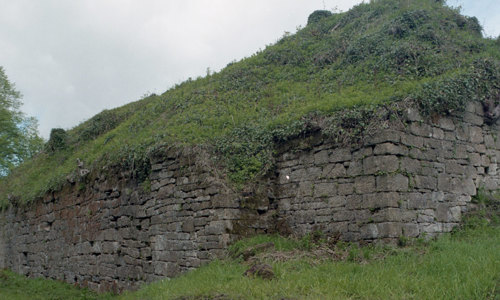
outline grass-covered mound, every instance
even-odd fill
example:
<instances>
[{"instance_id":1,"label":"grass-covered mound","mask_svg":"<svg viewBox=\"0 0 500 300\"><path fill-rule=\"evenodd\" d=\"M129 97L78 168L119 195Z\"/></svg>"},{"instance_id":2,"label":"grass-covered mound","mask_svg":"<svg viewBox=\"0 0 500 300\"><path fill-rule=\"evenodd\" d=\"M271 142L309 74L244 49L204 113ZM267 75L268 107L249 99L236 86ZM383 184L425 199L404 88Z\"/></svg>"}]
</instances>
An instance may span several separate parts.
<instances>
[{"instance_id":1,"label":"grass-covered mound","mask_svg":"<svg viewBox=\"0 0 500 300\"><path fill-rule=\"evenodd\" d=\"M498 99L500 88L500 41L481 37L481 27L476 18L464 17L456 10L434 0L380 0L356 6L348 12L334 14L324 11L315 12L309 18L308 25L292 35L286 35L274 44L248 58L230 64L221 71L195 80L189 80L159 95L153 95L116 109L104 111L69 131L55 130L43 153L19 167L0 183L0 202L3 207L9 202L26 203L51 190L57 190L77 168L77 160L82 161L84 167L93 170L102 170L104 166L128 170L132 177L142 180L147 177L150 167L147 153L157 146L177 144L204 144L215 153L219 164L226 168L229 179L235 183L243 183L265 172L272 163L272 155L275 145L318 126L333 139L347 132L359 133L370 120L377 106L405 100L419 106L424 115L460 111L468 100Z\"/></svg>"}]
</instances>

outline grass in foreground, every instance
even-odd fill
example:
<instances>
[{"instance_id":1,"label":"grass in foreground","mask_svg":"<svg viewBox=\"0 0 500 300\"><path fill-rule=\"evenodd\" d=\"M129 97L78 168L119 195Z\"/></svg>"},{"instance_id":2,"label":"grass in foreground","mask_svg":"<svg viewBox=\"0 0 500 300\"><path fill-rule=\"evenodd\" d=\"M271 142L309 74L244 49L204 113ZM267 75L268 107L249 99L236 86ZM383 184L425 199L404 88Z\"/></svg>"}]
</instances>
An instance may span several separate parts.
<instances>
[{"instance_id":1,"label":"grass in foreground","mask_svg":"<svg viewBox=\"0 0 500 300\"><path fill-rule=\"evenodd\" d=\"M313 234L299 240L292 240L277 236L259 236L238 242L229 249L230 258L214 262L174 279L167 279L144 286L138 291L125 293L118 296L98 294L53 280L37 279L28 279L8 271L0 271L0 299L118 299L122 300L137 299L231 299L500 299L500 230L498 213L488 209L482 211L472 218L459 230L442 236L434 241L415 240L405 241L408 245L404 247L386 246L373 246L361 247L341 242L334 243L322 236ZM267 280L258 277L250 278L243 274L253 263L265 263L271 266L275 275L273 279ZM245 262L242 255L258 245L273 242L274 247L254 251Z\"/></svg>"},{"instance_id":2,"label":"grass in foreground","mask_svg":"<svg viewBox=\"0 0 500 300\"><path fill-rule=\"evenodd\" d=\"M345 260L337 261L323 257L316 260L312 255L303 255L299 258L293 258L293 255L257 255L257 258L271 265L275 274L275 279L248 278L243 274L250 264L239 259L216 261L206 266L175 279L168 279L145 286L137 292L128 292L120 296L100 295L59 282L41 279L27 279L8 271L2 271L0 278L0 299L215 299L295 299L498 299L500 286L500 228L482 226L452 235L445 236L424 246L416 245L404 248L381 248L373 247L361 248L345 245L345 249L337 249L346 253ZM281 249L290 249L295 246L295 253L301 253L307 243L286 242ZM250 241L249 245L261 240L276 241L275 237L259 237ZM288 257L285 259L276 259L276 257Z\"/></svg>"},{"instance_id":3,"label":"grass in foreground","mask_svg":"<svg viewBox=\"0 0 500 300\"><path fill-rule=\"evenodd\" d=\"M105 294L99 294L85 289L81 289L65 283L53 280L49 280L41 278L34 279L30 279L7 270L0 270L0 299L11 300L29 300L64 299L72 299L76 300L83 299L87 300L96 299L111 299L111 295Z\"/></svg>"},{"instance_id":4,"label":"grass in foreground","mask_svg":"<svg viewBox=\"0 0 500 300\"><path fill-rule=\"evenodd\" d=\"M480 227L451 235L447 235L425 246L417 245L400 249L351 247L348 251L347 259L343 261L325 260L315 260L310 257L280 261L267 260L272 266L276 279L268 280L257 278L249 278L243 275L249 265L237 260L217 261L195 271L175 279L161 281L144 287L139 291L122 295L119 299L210 299L223 295L228 299L425 299L497 299L500 295L500 227Z\"/></svg>"}]
</instances>

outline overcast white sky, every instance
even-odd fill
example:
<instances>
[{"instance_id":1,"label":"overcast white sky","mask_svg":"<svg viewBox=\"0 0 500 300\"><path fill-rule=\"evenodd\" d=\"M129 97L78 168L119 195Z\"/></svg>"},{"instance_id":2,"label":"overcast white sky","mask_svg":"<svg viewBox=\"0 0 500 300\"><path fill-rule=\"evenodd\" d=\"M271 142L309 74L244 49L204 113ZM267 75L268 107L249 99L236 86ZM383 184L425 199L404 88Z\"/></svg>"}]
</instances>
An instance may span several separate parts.
<instances>
[{"instance_id":1,"label":"overcast white sky","mask_svg":"<svg viewBox=\"0 0 500 300\"><path fill-rule=\"evenodd\" d=\"M23 95L23 111L39 120L41 134L47 139L51 128L60 127L68 129L73 127L104 109L113 108L138 99L146 93L160 93L190 77L204 76L207 68L218 71L230 62L248 56L274 42L286 31L295 32L298 25L304 26L310 13L317 9L333 9L345 11L362 0L124 0L0 0L0 66L4 67L10 80ZM464 14L477 16L484 27L486 35L497 37L500 33L500 0L448 0L452 6L462 5Z\"/></svg>"}]
</instances>

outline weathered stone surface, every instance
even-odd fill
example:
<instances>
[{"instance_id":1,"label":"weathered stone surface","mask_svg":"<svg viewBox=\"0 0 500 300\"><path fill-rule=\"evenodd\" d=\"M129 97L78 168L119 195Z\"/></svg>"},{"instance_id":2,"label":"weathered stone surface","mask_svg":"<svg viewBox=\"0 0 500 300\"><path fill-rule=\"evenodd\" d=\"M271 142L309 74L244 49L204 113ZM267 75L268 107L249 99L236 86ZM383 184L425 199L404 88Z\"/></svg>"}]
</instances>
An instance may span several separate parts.
<instances>
[{"instance_id":1,"label":"weathered stone surface","mask_svg":"<svg viewBox=\"0 0 500 300\"><path fill-rule=\"evenodd\" d=\"M446 130L450 131L454 131L455 129L455 125L452 119L448 118L440 118L438 121L438 126L443 129Z\"/></svg>"},{"instance_id":2,"label":"weathered stone surface","mask_svg":"<svg viewBox=\"0 0 500 300\"><path fill-rule=\"evenodd\" d=\"M407 155L408 151L407 147L400 145L396 145L392 143L384 143L382 144L378 144L375 146L374 153L376 155Z\"/></svg>"},{"instance_id":3,"label":"weathered stone surface","mask_svg":"<svg viewBox=\"0 0 500 300\"><path fill-rule=\"evenodd\" d=\"M418 136L427 137L431 137L432 135L432 128L429 124L416 122L412 122L410 126L410 132L415 135Z\"/></svg>"},{"instance_id":4,"label":"weathered stone surface","mask_svg":"<svg viewBox=\"0 0 500 300\"><path fill-rule=\"evenodd\" d=\"M438 175L438 188L440 191L449 192L456 194L463 194L472 196L476 194L476 188L474 183L472 179L464 179L453 177L449 175Z\"/></svg>"},{"instance_id":5,"label":"weathered stone surface","mask_svg":"<svg viewBox=\"0 0 500 300\"><path fill-rule=\"evenodd\" d=\"M334 163L337 162L343 162L351 160L352 156L350 149L342 148L338 149L335 149L331 152L329 156L330 162Z\"/></svg>"},{"instance_id":6,"label":"weathered stone surface","mask_svg":"<svg viewBox=\"0 0 500 300\"><path fill-rule=\"evenodd\" d=\"M437 206L437 201L428 193L411 193L409 194L408 203L408 208L411 209L433 209Z\"/></svg>"},{"instance_id":7,"label":"weathered stone surface","mask_svg":"<svg viewBox=\"0 0 500 300\"><path fill-rule=\"evenodd\" d=\"M479 144L483 142L484 141L483 134L483 130L479 127L475 126L471 126L469 130L470 138L470 142L475 144Z\"/></svg>"},{"instance_id":8,"label":"weathered stone surface","mask_svg":"<svg viewBox=\"0 0 500 300\"><path fill-rule=\"evenodd\" d=\"M378 222L377 227L379 234L378 238L397 238L401 236L402 234L402 224L395 222L397 223L390 223L379 223Z\"/></svg>"},{"instance_id":9,"label":"weathered stone surface","mask_svg":"<svg viewBox=\"0 0 500 300\"><path fill-rule=\"evenodd\" d=\"M423 121L423 119L419 111L415 108L408 108L406 112L406 119L407 117L408 121L417 122Z\"/></svg>"},{"instance_id":10,"label":"weathered stone surface","mask_svg":"<svg viewBox=\"0 0 500 300\"><path fill-rule=\"evenodd\" d=\"M431 135L433 139L442 140L445 138L445 134L443 130L439 128L433 127L432 130L432 135Z\"/></svg>"},{"instance_id":11,"label":"weathered stone surface","mask_svg":"<svg viewBox=\"0 0 500 300\"><path fill-rule=\"evenodd\" d=\"M329 162L329 158L328 151L326 150L322 150L314 155L314 161L316 165L320 165L325 164Z\"/></svg>"},{"instance_id":12,"label":"weathered stone surface","mask_svg":"<svg viewBox=\"0 0 500 300\"><path fill-rule=\"evenodd\" d=\"M410 237L414 238L419 236L420 232L419 231L418 224L414 223L405 223L407 224L403 224L402 233L403 236Z\"/></svg>"},{"instance_id":13,"label":"weathered stone surface","mask_svg":"<svg viewBox=\"0 0 500 300\"><path fill-rule=\"evenodd\" d=\"M401 143L407 146L412 147L418 148L422 148L423 146L424 139L422 137L413 135L408 133L402 133L401 136Z\"/></svg>"},{"instance_id":14,"label":"weathered stone surface","mask_svg":"<svg viewBox=\"0 0 500 300\"><path fill-rule=\"evenodd\" d=\"M366 194L364 195L361 203L360 208L366 208L373 209L378 208L395 207L399 207L402 202L404 201L403 196L398 193L392 192L387 193L382 193Z\"/></svg>"},{"instance_id":15,"label":"weathered stone surface","mask_svg":"<svg viewBox=\"0 0 500 300\"><path fill-rule=\"evenodd\" d=\"M324 167L322 173L322 177L325 178L333 178L346 177L347 175L346 169L344 165L340 163L336 164L331 164Z\"/></svg>"},{"instance_id":16,"label":"weathered stone surface","mask_svg":"<svg viewBox=\"0 0 500 300\"><path fill-rule=\"evenodd\" d=\"M363 135L359 144L345 147L323 139L321 134L313 134L304 142L291 141L277 154L275 168L257 183L235 190L224 179L220 171L198 160L200 150L170 148L152 157L151 191L147 192L133 179L123 174L116 178L97 177L94 182L88 182L84 192L69 184L60 192L54 192L29 207L10 208L0 214L0 268L7 267L30 276L48 276L100 290L137 288L141 283L177 275L223 255L229 243L245 235L278 232L300 236L316 230L338 234L345 241L373 240L394 241L401 237L433 236L450 230L457 225L479 187L492 191L500 188L498 165L500 161L500 139L498 135L498 125L490 126L484 123L480 105L472 104L464 117L441 117L430 122L421 118L416 111L408 112L408 127L393 124L368 137Z\"/></svg>"},{"instance_id":17,"label":"weathered stone surface","mask_svg":"<svg viewBox=\"0 0 500 300\"><path fill-rule=\"evenodd\" d=\"M378 173L381 172L393 172L399 169L399 160L397 156L391 155L385 156L374 156L368 157L363 160L363 170L365 175Z\"/></svg>"},{"instance_id":18,"label":"weathered stone surface","mask_svg":"<svg viewBox=\"0 0 500 300\"><path fill-rule=\"evenodd\" d=\"M450 204L445 203L441 203L437 205L436 212L436 220L440 222L447 222L445 223L454 222L458 222L460 221L461 213L461 208L458 206L450 206Z\"/></svg>"},{"instance_id":19,"label":"weathered stone surface","mask_svg":"<svg viewBox=\"0 0 500 300\"><path fill-rule=\"evenodd\" d=\"M337 190L337 189L336 185L332 182L327 182L325 183L317 183L317 184L313 186L314 192L314 197L319 198L325 198L336 194Z\"/></svg>"},{"instance_id":20,"label":"weathered stone surface","mask_svg":"<svg viewBox=\"0 0 500 300\"><path fill-rule=\"evenodd\" d=\"M347 176L357 176L362 174L363 172L363 166L362 161L350 161L347 170Z\"/></svg>"},{"instance_id":21,"label":"weathered stone surface","mask_svg":"<svg viewBox=\"0 0 500 300\"><path fill-rule=\"evenodd\" d=\"M369 224L363 225L360 229L360 237L363 239L375 239L379 237L379 233L378 228L376 224L372 223L373 224Z\"/></svg>"},{"instance_id":22,"label":"weathered stone surface","mask_svg":"<svg viewBox=\"0 0 500 300\"><path fill-rule=\"evenodd\" d=\"M437 187L437 178L433 176L426 176L416 175L412 177L411 176L411 180L410 184L413 188L420 189L426 189L434 191Z\"/></svg>"},{"instance_id":23,"label":"weathered stone surface","mask_svg":"<svg viewBox=\"0 0 500 300\"><path fill-rule=\"evenodd\" d=\"M376 186L377 191L382 192L388 192L397 191L401 192L408 191L409 187L409 181L407 177L402 174L396 173L398 174L389 174L385 175L377 176L376 182L377 188Z\"/></svg>"},{"instance_id":24,"label":"weathered stone surface","mask_svg":"<svg viewBox=\"0 0 500 300\"><path fill-rule=\"evenodd\" d=\"M401 139L401 132L400 132L396 130L386 129L381 131L380 131L373 135L366 138L365 143L367 145L374 145L386 142L399 143Z\"/></svg>"},{"instance_id":25,"label":"weathered stone surface","mask_svg":"<svg viewBox=\"0 0 500 300\"><path fill-rule=\"evenodd\" d=\"M375 191L375 177L373 176L361 176L355 178L354 187L355 192L359 194L362 194L371 193Z\"/></svg>"}]
</instances>

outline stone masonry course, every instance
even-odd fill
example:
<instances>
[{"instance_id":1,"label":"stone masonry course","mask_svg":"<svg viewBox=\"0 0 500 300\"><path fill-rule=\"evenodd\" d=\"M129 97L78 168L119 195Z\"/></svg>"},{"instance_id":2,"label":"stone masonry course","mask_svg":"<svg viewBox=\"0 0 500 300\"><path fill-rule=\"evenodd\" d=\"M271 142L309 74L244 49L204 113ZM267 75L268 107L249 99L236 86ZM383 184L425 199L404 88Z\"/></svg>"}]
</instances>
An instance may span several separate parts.
<instances>
[{"instance_id":1,"label":"stone masonry course","mask_svg":"<svg viewBox=\"0 0 500 300\"><path fill-rule=\"evenodd\" d=\"M394 242L401 237L430 237L452 230L460 221L478 190L495 191L499 189L500 175L498 168L500 153L499 124L485 125L483 106L479 103L470 103L463 115L442 117L429 121L423 119L415 109L408 109L405 124L380 129L376 134L365 138L361 144L341 147L316 133L300 142L292 141L280 147L271 175L241 191L231 188L214 169L200 159L201 150L192 148L167 148L152 157L152 171L147 184L139 185L126 176L117 175L113 178L99 176L84 185L69 184L60 191L51 193L26 207L11 207L0 213L0 266L34 277L42 276L79 284L100 291L133 289L144 283L180 274L222 256L229 243L239 238L260 233L280 233L301 236L317 230L339 236L345 241Z\"/></svg>"}]
</instances>

